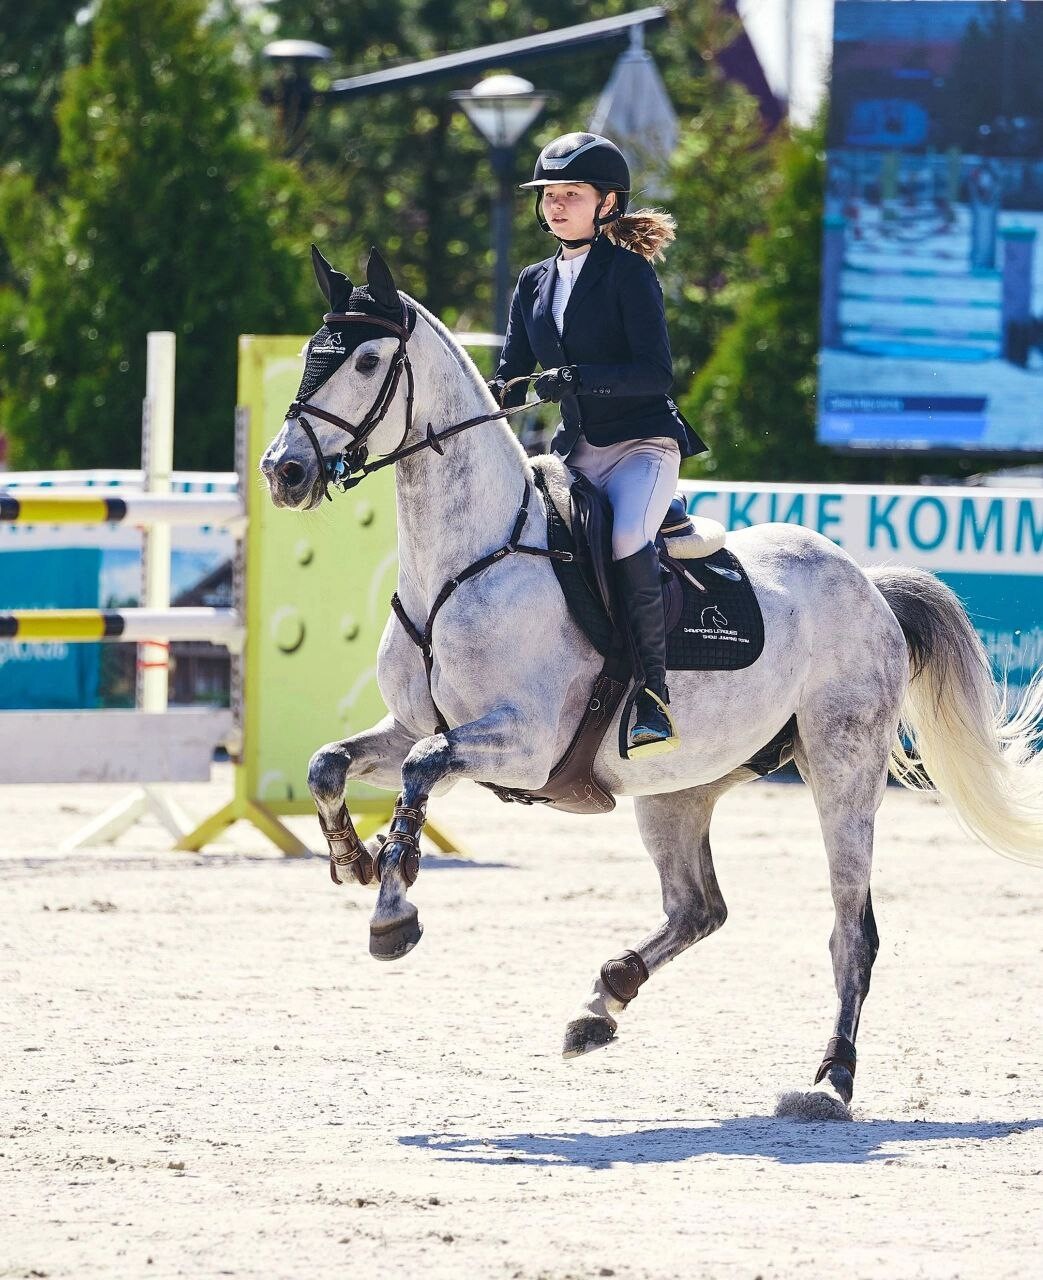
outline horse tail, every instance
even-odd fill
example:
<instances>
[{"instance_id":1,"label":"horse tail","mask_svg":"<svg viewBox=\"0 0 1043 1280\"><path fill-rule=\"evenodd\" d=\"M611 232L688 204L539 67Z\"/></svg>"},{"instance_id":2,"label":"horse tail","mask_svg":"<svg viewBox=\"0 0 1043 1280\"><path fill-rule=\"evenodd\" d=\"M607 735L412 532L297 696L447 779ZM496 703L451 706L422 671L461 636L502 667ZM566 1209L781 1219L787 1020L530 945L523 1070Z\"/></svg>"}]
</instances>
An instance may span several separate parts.
<instances>
[{"instance_id":1,"label":"horse tail","mask_svg":"<svg viewBox=\"0 0 1043 1280\"><path fill-rule=\"evenodd\" d=\"M902 708L900 729L911 744L908 752L900 735L890 753L889 770L902 785L915 789L932 784L953 804L963 825L991 848L1015 859L1043 866L1043 722L1043 672L1036 673L1017 705L1008 710L1005 686L996 686L988 656L962 604L952 590L932 574L913 568L894 567L869 570L869 575L895 615L906 638L910 659L910 681Z\"/></svg>"}]
</instances>

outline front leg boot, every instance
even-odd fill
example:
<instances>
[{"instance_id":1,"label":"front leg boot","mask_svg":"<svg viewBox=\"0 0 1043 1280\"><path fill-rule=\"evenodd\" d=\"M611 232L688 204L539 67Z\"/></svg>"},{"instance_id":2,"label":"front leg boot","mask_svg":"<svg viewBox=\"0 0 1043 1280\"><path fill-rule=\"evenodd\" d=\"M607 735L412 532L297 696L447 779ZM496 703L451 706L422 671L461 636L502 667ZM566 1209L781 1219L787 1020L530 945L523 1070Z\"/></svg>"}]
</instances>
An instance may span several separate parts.
<instances>
[{"instance_id":1,"label":"front leg boot","mask_svg":"<svg viewBox=\"0 0 1043 1280\"><path fill-rule=\"evenodd\" d=\"M419 839L426 817L426 799L414 806L406 806L400 794L396 802L387 838L377 860L376 871L379 878L383 878L384 870L390 858L394 856L406 886L411 887L418 877L421 857L419 846Z\"/></svg>"},{"instance_id":2,"label":"front leg boot","mask_svg":"<svg viewBox=\"0 0 1043 1280\"><path fill-rule=\"evenodd\" d=\"M342 805L335 826L328 826L321 813L318 815L320 826L326 839L330 856L330 873L333 883L340 885L345 883L338 873L345 870L356 882L365 885L371 883L377 874L373 858L358 836L346 807Z\"/></svg>"}]
</instances>

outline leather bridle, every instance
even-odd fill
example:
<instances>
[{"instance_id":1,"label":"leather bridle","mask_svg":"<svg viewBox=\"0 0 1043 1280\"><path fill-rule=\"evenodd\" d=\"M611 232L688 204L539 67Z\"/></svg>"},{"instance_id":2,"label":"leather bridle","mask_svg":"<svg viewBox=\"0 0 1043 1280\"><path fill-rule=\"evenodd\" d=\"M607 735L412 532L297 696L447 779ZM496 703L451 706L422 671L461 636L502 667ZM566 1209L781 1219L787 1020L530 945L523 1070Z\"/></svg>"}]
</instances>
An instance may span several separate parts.
<instances>
[{"instance_id":1,"label":"leather bridle","mask_svg":"<svg viewBox=\"0 0 1043 1280\"><path fill-rule=\"evenodd\" d=\"M284 417L299 422L311 443L319 463L325 497L331 501L330 484L344 492L356 486L369 474L428 447L443 456L441 441L475 425L507 417L528 407L524 404L466 420L436 432L430 422L424 439L408 447L402 447L413 426L414 377L406 346L410 336L409 313L406 303L400 298L402 312L401 323L363 312L329 312L322 317L327 326L360 323L384 329L397 338L398 345L377 395L361 422L353 424L334 414L303 401L293 400ZM369 462L366 441L387 414L398 390L404 371L406 379L406 424L397 448L374 462ZM307 414L337 427L350 437L348 445L334 458L326 459ZM506 382L504 392L518 383L528 382L533 374Z\"/></svg>"}]
</instances>

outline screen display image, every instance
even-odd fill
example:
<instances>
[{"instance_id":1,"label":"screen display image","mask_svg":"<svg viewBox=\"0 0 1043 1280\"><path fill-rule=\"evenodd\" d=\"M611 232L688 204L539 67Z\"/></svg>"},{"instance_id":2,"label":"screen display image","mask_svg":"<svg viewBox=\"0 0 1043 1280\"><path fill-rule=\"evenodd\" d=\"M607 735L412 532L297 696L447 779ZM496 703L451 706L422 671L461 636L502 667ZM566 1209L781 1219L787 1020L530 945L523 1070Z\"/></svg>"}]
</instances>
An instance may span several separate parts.
<instances>
[{"instance_id":1,"label":"screen display image","mask_svg":"<svg viewBox=\"0 0 1043 1280\"><path fill-rule=\"evenodd\" d=\"M819 440L831 446L858 449L976 450L1007 453L1043 450L1043 4L924 0L895 4L869 0L841 0L836 4L823 237Z\"/></svg>"}]
</instances>

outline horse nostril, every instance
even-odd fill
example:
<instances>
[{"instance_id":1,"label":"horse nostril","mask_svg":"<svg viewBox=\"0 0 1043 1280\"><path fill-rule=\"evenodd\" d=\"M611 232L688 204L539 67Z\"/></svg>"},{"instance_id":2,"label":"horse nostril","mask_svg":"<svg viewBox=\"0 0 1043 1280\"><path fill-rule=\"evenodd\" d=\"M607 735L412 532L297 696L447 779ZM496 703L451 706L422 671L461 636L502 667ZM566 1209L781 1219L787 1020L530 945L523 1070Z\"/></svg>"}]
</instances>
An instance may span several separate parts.
<instances>
[{"instance_id":1,"label":"horse nostril","mask_svg":"<svg viewBox=\"0 0 1043 1280\"><path fill-rule=\"evenodd\" d=\"M296 488L304 479L306 474L304 466L300 463L292 460L286 460L277 469L277 473L281 480L290 488Z\"/></svg>"}]
</instances>

